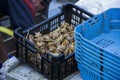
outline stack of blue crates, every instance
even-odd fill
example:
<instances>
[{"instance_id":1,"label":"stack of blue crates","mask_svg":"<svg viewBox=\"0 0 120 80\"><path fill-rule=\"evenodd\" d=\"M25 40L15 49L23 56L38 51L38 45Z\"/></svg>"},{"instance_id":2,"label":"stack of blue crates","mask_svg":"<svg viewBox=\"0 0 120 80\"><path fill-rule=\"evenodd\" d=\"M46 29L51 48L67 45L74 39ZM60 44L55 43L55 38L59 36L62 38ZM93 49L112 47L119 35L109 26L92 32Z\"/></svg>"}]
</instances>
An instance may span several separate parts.
<instances>
[{"instance_id":1,"label":"stack of blue crates","mask_svg":"<svg viewBox=\"0 0 120 80\"><path fill-rule=\"evenodd\" d=\"M75 58L78 64L78 69L79 69L81 73L81 78L82 76L83 80L120 80L120 8L112 8L108 10L98 15L97 15L90 19L77 26L76 27L74 31L75 33Z\"/></svg>"}]
</instances>

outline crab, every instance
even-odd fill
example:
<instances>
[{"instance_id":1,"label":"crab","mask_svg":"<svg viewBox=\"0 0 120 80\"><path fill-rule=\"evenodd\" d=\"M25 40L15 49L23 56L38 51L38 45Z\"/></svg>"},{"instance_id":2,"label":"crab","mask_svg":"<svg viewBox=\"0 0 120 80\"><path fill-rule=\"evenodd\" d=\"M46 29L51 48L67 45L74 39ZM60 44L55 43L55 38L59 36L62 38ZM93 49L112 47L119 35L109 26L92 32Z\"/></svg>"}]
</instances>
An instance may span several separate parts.
<instances>
[{"instance_id":1,"label":"crab","mask_svg":"<svg viewBox=\"0 0 120 80\"><path fill-rule=\"evenodd\" d=\"M62 25L57 28L57 29L53 31L48 34L43 35L39 32L36 32L34 36L30 35L29 38L30 36L30 41L34 43L35 47L38 49L40 55L44 54L45 53L49 52L55 55L57 55L61 53L64 53L64 55L67 55L73 52L74 50L74 40L73 35L74 37L74 33L73 29L74 29L73 25L71 25L67 23L63 23Z\"/></svg>"}]
</instances>

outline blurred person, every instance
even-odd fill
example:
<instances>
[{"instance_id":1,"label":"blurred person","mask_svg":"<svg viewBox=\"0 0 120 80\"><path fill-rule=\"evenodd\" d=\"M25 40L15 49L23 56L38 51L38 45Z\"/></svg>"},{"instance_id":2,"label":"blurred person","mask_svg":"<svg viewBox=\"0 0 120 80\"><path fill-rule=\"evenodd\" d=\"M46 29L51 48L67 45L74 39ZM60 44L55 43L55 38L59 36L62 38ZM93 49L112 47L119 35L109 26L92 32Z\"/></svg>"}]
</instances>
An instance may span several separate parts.
<instances>
[{"instance_id":1,"label":"blurred person","mask_svg":"<svg viewBox=\"0 0 120 80\"><path fill-rule=\"evenodd\" d=\"M35 25L35 22L34 21L37 13L44 11L46 8L47 7L48 9L49 3L52 1L50 0L0 0L0 14L4 15L8 15L9 16L11 25L13 29L14 30L19 27L20 27L24 30L29 28ZM3 40L1 34L0 35L0 68L3 62L4 64L4 62L7 58L7 53L6 55L5 48L2 46L4 46L3 44Z\"/></svg>"}]
</instances>

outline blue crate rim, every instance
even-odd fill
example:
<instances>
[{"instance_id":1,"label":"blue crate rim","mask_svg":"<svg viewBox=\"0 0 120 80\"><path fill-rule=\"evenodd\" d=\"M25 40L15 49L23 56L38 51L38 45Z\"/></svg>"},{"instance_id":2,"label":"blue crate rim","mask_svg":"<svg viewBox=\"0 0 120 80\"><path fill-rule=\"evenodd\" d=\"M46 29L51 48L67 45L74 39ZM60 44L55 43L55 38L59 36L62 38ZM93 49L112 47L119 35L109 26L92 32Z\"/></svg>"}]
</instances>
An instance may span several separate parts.
<instances>
[{"instance_id":1,"label":"blue crate rim","mask_svg":"<svg viewBox=\"0 0 120 80\"><path fill-rule=\"evenodd\" d=\"M91 50L87 48L83 45L80 46L86 49L95 54L96 53ZM114 63L114 62L104 57L104 59L105 59L113 63ZM117 61L118 62L120 62L118 59L112 58L113 59ZM96 50L94 51L101 52L99 50L95 49ZM105 54L103 54L108 56L111 57L109 55ZM77 46L75 50L79 49L77 48ZM100 55L96 54L97 55L101 57ZM91 47L92 48L94 49L95 48ZM93 54L93 56L94 56L94 55Z\"/></svg>"},{"instance_id":2,"label":"blue crate rim","mask_svg":"<svg viewBox=\"0 0 120 80\"><path fill-rule=\"evenodd\" d=\"M76 34L80 36L81 38L82 39L91 44L97 47L98 48L102 49L100 50L104 50L104 51L113 55L116 56L116 55L111 53L110 51L106 50L103 48L90 41L89 40L84 38L81 34L82 33L79 33L76 31L77 27L82 26L83 26L85 22L88 22L92 20L93 19L94 19L99 15L103 15L109 10L116 9L120 9L120 8L111 8L107 10L100 14L93 16L92 18L85 21L79 25L76 26L74 30L75 34L74 33L74 37ZM119 58L120 58L120 57L119 56Z\"/></svg>"},{"instance_id":3,"label":"blue crate rim","mask_svg":"<svg viewBox=\"0 0 120 80\"><path fill-rule=\"evenodd\" d=\"M80 33L76 32L76 28L76 26L74 31L76 35L77 34L78 35L82 37L80 38L91 44L97 47L98 48L99 48L104 51L108 53L117 57L119 56L116 56L116 55L111 53L110 51L106 50L103 48L90 41L84 38ZM120 57L119 57L119 58L120 58Z\"/></svg>"}]
</instances>

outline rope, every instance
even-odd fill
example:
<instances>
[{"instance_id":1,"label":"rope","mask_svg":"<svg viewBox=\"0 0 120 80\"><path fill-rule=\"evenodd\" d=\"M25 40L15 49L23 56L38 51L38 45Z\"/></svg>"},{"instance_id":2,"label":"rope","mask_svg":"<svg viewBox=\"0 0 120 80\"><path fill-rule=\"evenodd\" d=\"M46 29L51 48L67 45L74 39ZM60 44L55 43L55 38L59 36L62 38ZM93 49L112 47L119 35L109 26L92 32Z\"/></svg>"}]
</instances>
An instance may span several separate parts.
<instances>
[{"instance_id":1,"label":"rope","mask_svg":"<svg viewBox=\"0 0 120 80\"><path fill-rule=\"evenodd\" d=\"M5 27L1 26L0 27L0 32L2 32L8 35L13 37L13 31Z\"/></svg>"}]
</instances>

